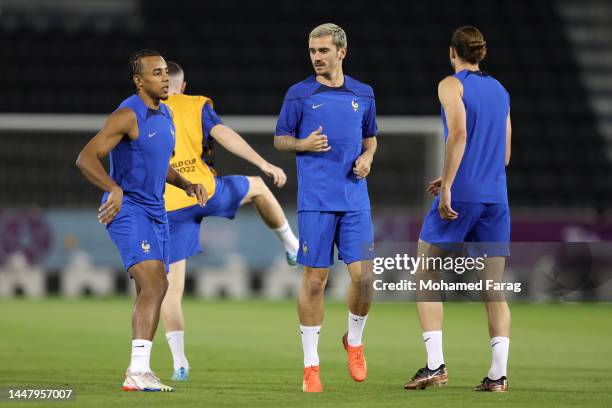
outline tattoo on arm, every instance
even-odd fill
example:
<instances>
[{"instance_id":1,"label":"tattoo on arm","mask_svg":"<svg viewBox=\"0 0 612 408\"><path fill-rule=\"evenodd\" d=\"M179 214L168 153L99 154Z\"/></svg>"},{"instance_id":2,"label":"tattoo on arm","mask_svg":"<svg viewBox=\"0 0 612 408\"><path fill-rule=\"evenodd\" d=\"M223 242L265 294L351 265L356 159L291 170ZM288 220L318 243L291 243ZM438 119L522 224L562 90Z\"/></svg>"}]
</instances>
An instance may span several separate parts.
<instances>
[{"instance_id":1,"label":"tattoo on arm","mask_svg":"<svg viewBox=\"0 0 612 408\"><path fill-rule=\"evenodd\" d=\"M292 136L275 136L274 141L274 146L277 150L291 152L298 152L302 151L301 146L300 140Z\"/></svg>"}]
</instances>

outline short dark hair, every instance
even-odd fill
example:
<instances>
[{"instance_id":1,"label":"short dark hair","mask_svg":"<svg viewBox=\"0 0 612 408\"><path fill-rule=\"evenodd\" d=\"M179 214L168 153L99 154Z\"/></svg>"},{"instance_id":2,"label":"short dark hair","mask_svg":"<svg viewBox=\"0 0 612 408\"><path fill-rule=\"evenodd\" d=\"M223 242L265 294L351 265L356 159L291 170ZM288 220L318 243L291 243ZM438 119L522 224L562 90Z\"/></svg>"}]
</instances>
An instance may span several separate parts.
<instances>
[{"instance_id":1,"label":"short dark hair","mask_svg":"<svg viewBox=\"0 0 612 408\"><path fill-rule=\"evenodd\" d=\"M167 61L168 73L170 76L174 76L180 74L184 74L184 72L182 68L177 62L173 61Z\"/></svg>"},{"instance_id":2,"label":"short dark hair","mask_svg":"<svg viewBox=\"0 0 612 408\"><path fill-rule=\"evenodd\" d=\"M147 57L153 56L157 56L161 57L160 53L154 50L150 50L144 49L146 50L140 50L135 52L130 56L128 64L129 68L130 81L133 81L133 76L142 73L142 68L141 59Z\"/></svg>"}]
</instances>

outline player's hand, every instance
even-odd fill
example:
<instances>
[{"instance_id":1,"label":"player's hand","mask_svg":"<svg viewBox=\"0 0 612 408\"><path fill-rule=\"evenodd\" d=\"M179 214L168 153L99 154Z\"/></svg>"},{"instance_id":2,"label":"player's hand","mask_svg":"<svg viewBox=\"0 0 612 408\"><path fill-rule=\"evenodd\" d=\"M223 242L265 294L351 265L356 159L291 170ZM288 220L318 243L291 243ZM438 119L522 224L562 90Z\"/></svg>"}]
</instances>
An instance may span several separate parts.
<instances>
[{"instance_id":1,"label":"player's hand","mask_svg":"<svg viewBox=\"0 0 612 408\"><path fill-rule=\"evenodd\" d=\"M373 159L372 155L368 153L364 153L359 156L355 162L353 169L354 174L355 174L357 179L362 179L366 177L370 172Z\"/></svg>"},{"instance_id":2,"label":"player's hand","mask_svg":"<svg viewBox=\"0 0 612 408\"><path fill-rule=\"evenodd\" d=\"M441 177L438 178L430 182L426 190L431 196L437 196L441 188Z\"/></svg>"},{"instance_id":3,"label":"player's hand","mask_svg":"<svg viewBox=\"0 0 612 408\"><path fill-rule=\"evenodd\" d=\"M454 220L458 218L458 214L452 209L451 204L451 193L450 189L442 188L440 191L439 213L442 219L450 220Z\"/></svg>"},{"instance_id":4,"label":"player's hand","mask_svg":"<svg viewBox=\"0 0 612 408\"><path fill-rule=\"evenodd\" d=\"M101 205L98 210L98 219L101 224L108 225L120 211L122 206L123 196L123 191L119 186L112 188L107 198L106 202Z\"/></svg>"},{"instance_id":5,"label":"player's hand","mask_svg":"<svg viewBox=\"0 0 612 408\"><path fill-rule=\"evenodd\" d=\"M332 146L329 146L327 136L322 133L322 127L320 126L316 130L311 133L307 138L301 140L301 151L318 152L326 152L330 150Z\"/></svg>"},{"instance_id":6,"label":"player's hand","mask_svg":"<svg viewBox=\"0 0 612 408\"><path fill-rule=\"evenodd\" d=\"M196 184L190 183L186 185L184 190L188 196L195 196L197 199L199 207L204 207L208 199L208 195L205 187L201 184Z\"/></svg>"},{"instance_id":7,"label":"player's hand","mask_svg":"<svg viewBox=\"0 0 612 408\"><path fill-rule=\"evenodd\" d=\"M274 185L279 188L283 187L287 181L287 177L285 173L281 168L266 162L265 164L261 166L261 171L269 177L273 179Z\"/></svg>"}]
</instances>

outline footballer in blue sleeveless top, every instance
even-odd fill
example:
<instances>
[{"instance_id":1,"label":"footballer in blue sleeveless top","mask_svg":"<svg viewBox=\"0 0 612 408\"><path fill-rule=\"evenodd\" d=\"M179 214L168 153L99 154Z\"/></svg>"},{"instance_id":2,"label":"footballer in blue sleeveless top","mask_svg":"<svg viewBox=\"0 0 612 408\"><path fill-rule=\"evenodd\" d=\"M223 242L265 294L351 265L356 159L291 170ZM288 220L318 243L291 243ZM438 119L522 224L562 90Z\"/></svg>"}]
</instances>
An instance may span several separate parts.
<instances>
[{"instance_id":1,"label":"footballer in blue sleeveless top","mask_svg":"<svg viewBox=\"0 0 612 408\"><path fill-rule=\"evenodd\" d=\"M457 72L447 81L448 87L459 88L464 111L462 121L465 127L465 148L462 157L446 156L445 163L446 179L444 175L438 182L441 193L434 201L422 227L420 239L429 243L446 243L481 242L486 247L488 256L509 256L508 244L510 237L510 218L506 182L506 148L510 106L508 93L496 79L484 72L471 70L466 68ZM445 138L448 144L449 128L444 103L441 109Z\"/></svg>"},{"instance_id":2,"label":"footballer in blue sleeveless top","mask_svg":"<svg viewBox=\"0 0 612 408\"><path fill-rule=\"evenodd\" d=\"M418 245L418 256L442 258L465 247L471 257L481 257L482 266L477 272L477 279L502 282L505 263L505 257L509 256L510 224L505 168L509 164L511 131L509 94L495 78L480 70L479 63L486 55L486 43L481 32L474 27L466 26L456 30L453 34L449 51L450 61L455 73L440 82L438 89L446 142L444 165L441 178L431 182L428 188L429 194L438 195L425 218ZM423 389L430 385L445 385L448 379L442 351L442 325L443 307L437 292L417 293L417 307L427 354L427 365L421 369L403 386L407 389ZM487 376L474 390L479 391L505 392L509 389L506 375L509 341L510 313L502 291L484 290L481 295L486 305L491 340L492 364ZM438 271L421 269L417 276L432 279L431 274Z\"/></svg>"},{"instance_id":3,"label":"footballer in blue sleeveless top","mask_svg":"<svg viewBox=\"0 0 612 408\"><path fill-rule=\"evenodd\" d=\"M348 299L349 307L348 331L342 340L348 356L349 373L355 381L364 381L366 377L366 366L363 352L362 335L371 301L371 289L367 282L371 277L371 260L374 256L373 232L366 178L369 173L377 144L376 110L373 88L342 73L342 63L347 51L346 33L339 26L330 23L316 27L309 35L309 52L315 74L289 88L284 100L276 127L275 145L277 149L296 153L298 184L298 220L300 245L297 262L304 265L304 284L299 296L300 327L304 352L304 371L303 392L319 392L323 390L319 374L319 363L316 346L323 317L323 293L330 267L333 263L334 245L338 248L339 257L347 264L351 280Z\"/></svg>"},{"instance_id":4,"label":"footballer in blue sleeveless top","mask_svg":"<svg viewBox=\"0 0 612 408\"><path fill-rule=\"evenodd\" d=\"M168 165L174 146L174 127L168 107L161 103L158 109L149 108L138 95L133 95L121 103L117 109L129 109L135 114L138 126L138 137L135 141L124 137L110 152L110 176L123 191L123 204L121 210L107 226L108 232L120 252L126 271L133 265L146 260L162 260L168 271L169 256L168 251L168 223L163 198ZM106 202L110 193L106 191L102 198L102 204Z\"/></svg>"},{"instance_id":5,"label":"footballer in blue sleeveless top","mask_svg":"<svg viewBox=\"0 0 612 408\"><path fill-rule=\"evenodd\" d=\"M123 389L127 391L173 391L172 387L163 385L150 368L150 354L153 337L157 328L161 304L168 284L166 274L168 267L168 225L163 197L166 181L197 197L200 205L204 205L207 195L202 185L189 183L168 165L175 145L174 128L171 111L160 101L168 97L168 70L164 59L155 51L144 50L134 53L130 59L130 75L137 90L135 94L123 101L109 117L101 130L81 151L76 164L91 183L105 191L99 211L98 220L107 227L108 233L118 249L125 267L136 283L137 297L133 312L132 325L133 333L131 363L126 372ZM100 159L110 154L110 175L105 171Z\"/></svg>"}]
</instances>

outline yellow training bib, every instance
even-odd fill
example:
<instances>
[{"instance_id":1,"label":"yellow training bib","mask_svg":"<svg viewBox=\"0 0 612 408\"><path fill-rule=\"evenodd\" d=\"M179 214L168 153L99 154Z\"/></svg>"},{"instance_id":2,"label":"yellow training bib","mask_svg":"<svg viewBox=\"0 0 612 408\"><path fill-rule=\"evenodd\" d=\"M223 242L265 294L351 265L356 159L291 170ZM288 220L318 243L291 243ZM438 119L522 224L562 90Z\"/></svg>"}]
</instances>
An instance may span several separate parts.
<instances>
[{"instance_id":1,"label":"yellow training bib","mask_svg":"<svg viewBox=\"0 0 612 408\"><path fill-rule=\"evenodd\" d=\"M165 102L172 110L174 115L173 119L176 130L176 142L174 154L169 164L185 178L193 183L199 183L204 186L210 199L215 191L215 179L209 167L202 159L204 135L202 127L202 108L207 103L213 104L211 99L201 96L184 95L178 94L169 97ZM166 211L173 211L198 204L196 198L187 196L184 191L167 183L164 196Z\"/></svg>"}]
</instances>

